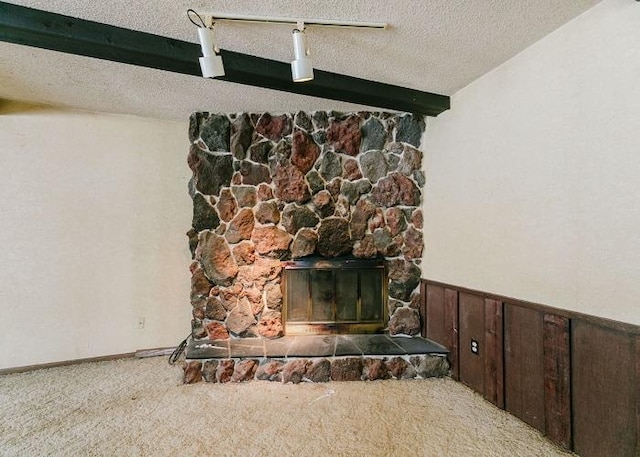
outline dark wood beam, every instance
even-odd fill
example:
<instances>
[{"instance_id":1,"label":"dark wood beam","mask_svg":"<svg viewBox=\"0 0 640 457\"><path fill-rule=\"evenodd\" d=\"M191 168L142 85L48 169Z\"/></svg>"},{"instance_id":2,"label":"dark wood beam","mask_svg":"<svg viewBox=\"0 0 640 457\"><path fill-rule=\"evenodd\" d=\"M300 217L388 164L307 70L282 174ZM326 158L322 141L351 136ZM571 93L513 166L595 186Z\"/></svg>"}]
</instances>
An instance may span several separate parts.
<instances>
[{"instance_id":1,"label":"dark wood beam","mask_svg":"<svg viewBox=\"0 0 640 457\"><path fill-rule=\"evenodd\" d=\"M152 68L201 77L199 64L200 48L198 44L58 14L11 4L0 2L0 40L13 43ZM450 100L448 96L420 91L315 69L315 80L304 83L293 83L291 79L290 64L231 51L221 50L226 74L221 80L289 92L395 110L427 115L436 116L450 107Z\"/></svg>"}]
</instances>

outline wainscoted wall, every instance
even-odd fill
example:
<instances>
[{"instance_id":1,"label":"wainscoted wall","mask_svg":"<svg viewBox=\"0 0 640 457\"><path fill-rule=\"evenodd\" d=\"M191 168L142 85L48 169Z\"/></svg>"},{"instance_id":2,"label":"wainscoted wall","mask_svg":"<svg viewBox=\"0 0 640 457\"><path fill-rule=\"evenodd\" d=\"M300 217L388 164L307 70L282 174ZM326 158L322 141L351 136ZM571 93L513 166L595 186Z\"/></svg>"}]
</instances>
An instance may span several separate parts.
<instances>
[{"instance_id":1,"label":"wainscoted wall","mask_svg":"<svg viewBox=\"0 0 640 457\"><path fill-rule=\"evenodd\" d=\"M192 333L196 339L226 339L230 337L277 337L283 335L281 277L283 260L311 256L332 257L351 256L360 258L385 257L388 270L389 333L420 333L419 303L420 264L423 250L421 201L424 176L422 169L422 152L418 149L425 127L424 117L408 114L319 112L275 115L264 113L219 114L195 113L190 119L188 164L193 173L189 188L193 203L193 223L188 235L193 256L191 303L193 312Z\"/></svg>"},{"instance_id":2,"label":"wainscoted wall","mask_svg":"<svg viewBox=\"0 0 640 457\"><path fill-rule=\"evenodd\" d=\"M425 320L423 331L425 336L446 346L450 351L453 377L480 393L489 401L508 411L542 432L552 441L585 457L614 456L637 456L640 448L640 327L623 323L427 280L422 280Z\"/></svg>"}]
</instances>

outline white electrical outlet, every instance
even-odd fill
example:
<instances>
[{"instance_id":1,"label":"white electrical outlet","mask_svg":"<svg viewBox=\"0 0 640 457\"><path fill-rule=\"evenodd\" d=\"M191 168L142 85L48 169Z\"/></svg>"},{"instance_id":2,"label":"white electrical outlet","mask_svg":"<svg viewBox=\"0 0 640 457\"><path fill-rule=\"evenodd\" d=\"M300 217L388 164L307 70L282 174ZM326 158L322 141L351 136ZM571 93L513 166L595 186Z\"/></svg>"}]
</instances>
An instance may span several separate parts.
<instances>
[{"instance_id":1,"label":"white electrical outlet","mask_svg":"<svg viewBox=\"0 0 640 457\"><path fill-rule=\"evenodd\" d=\"M143 317L138 317L136 323L136 328L139 329L144 329L145 325L145 318Z\"/></svg>"}]
</instances>

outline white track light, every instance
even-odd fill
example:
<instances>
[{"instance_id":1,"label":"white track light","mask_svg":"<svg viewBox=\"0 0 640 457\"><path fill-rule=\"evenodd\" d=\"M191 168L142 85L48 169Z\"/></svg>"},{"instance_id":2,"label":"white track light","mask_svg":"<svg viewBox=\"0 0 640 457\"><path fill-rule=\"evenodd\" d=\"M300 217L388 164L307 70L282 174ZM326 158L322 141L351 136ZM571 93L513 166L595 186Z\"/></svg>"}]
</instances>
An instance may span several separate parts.
<instances>
[{"instance_id":1,"label":"white track light","mask_svg":"<svg viewBox=\"0 0 640 457\"><path fill-rule=\"evenodd\" d=\"M292 77L294 82L303 82L311 80L314 78L312 61L309 57L309 52L307 47L306 38L304 31L300 29L293 29L294 60L291 63Z\"/></svg>"},{"instance_id":2,"label":"white track light","mask_svg":"<svg viewBox=\"0 0 640 457\"><path fill-rule=\"evenodd\" d=\"M202 50L203 56L199 58L199 61L203 77L208 78L213 78L223 76L225 75L222 57L216 53L217 49L215 43L213 29L204 27L198 27L198 35Z\"/></svg>"}]
</instances>

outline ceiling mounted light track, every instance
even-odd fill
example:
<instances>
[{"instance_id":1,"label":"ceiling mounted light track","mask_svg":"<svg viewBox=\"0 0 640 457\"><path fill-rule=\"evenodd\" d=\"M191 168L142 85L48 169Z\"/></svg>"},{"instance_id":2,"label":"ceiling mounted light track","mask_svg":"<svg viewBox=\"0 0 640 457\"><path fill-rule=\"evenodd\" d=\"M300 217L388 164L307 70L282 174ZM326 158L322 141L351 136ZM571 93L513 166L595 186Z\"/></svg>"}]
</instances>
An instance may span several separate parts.
<instances>
[{"instance_id":1,"label":"ceiling mounted light track","mask_svg":"<svg viewBox=\"0 0 640 457\"><path fill-rule=\"evenodd\" d=\"M305 30L306 26L335 27L342 27L366 29L387 29L387 23L308 19L298 19L264 16L251 16L217 13L206 13L201 15L190 8L187 13L192 23L199 27L199 35L202 45L202 28L212 28L216 22L239 22L273 24L292 24L297 25L293 32L294 59L291 63L292 80L297 83L310 81L314 79L313 67L306 39ZM203 75L207 78L202 60L207 58L205 53L205 57L200 59ZM201 24L196 23L191 16L193 14L198 18ZM203 53L205 49L203 44Z\"/></svg>"},{"instance_id":2,"label":"ceiling mounted light track","mask_svg":"<svg viewBox=\"0 0 640 457\"><path fill-rule=\"evenodd\" d=\"M186 14L191 22L198 27L198 37L202 50L203 56L199 58L199 61L203 77L208 78L214 78L224 76L225 74L222 58L219 54L219 48L216 46L214 33L213 22L211 22L207 25L198 13L191 9L189 9ZM196 22L191 15L195 15L199 22Z\"/></svg>"}]
</instances>

